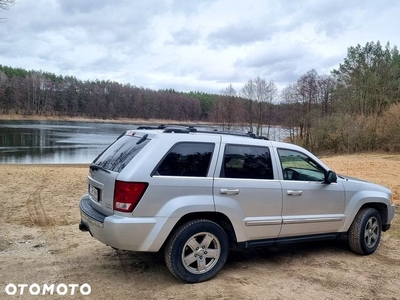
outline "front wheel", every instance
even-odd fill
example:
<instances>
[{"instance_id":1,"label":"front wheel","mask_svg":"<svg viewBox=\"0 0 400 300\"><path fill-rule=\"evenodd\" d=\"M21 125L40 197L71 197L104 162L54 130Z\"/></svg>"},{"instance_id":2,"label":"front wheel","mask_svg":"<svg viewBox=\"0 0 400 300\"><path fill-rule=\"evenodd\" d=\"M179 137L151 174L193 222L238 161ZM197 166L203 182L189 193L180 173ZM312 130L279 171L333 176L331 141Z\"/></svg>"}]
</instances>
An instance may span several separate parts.
<instances>
[{"instance_id":1,"label":"front wheel","mask_svg":"<svg viewBox=\"0 0 400 300\"><path fill-rule=\"evenodd\" d=\"M168 241L165 250L165 259L167 267L175 277L189 283L200 282L208 280L215 276L225 264L228 255L229 245L227 236L225 232L217 223L204 219L199 219L185 223L174 232Z\"/></svg>"},{"instance_id":2,"label":"front wheel","mask_svg":"<svg viewBox=\"0 0 400 300\"><path fill-rule=\"evenodd\" d=\"M382 226L381 217L379 213L376 209L372 208L364 208L359 211L354 220L348 232L349 236L349 244L352 251L356 253L364 255L368 255L374 253L378 246L380 241Z\"/></svg>"}]
</instances>

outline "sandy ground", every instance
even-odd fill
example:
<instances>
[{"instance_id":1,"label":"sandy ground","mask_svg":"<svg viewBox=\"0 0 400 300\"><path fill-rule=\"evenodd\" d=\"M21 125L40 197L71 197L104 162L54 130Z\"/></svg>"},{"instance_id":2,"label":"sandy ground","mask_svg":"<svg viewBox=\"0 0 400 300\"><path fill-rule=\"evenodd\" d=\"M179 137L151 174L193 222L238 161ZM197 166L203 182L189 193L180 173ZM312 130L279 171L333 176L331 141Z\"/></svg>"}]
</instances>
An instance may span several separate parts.
<instances>
[{"instance_id":1,"label":"sandy ground","mask_svg":"<svg viewBox=\"0 0 400 300\"><path fill-rule=\"evenodd\" d=\"M318 299L400 299L400 216L398 212L391 230L383 234L380 246L375 254L366 257L357 255L350 251L346 242L328 242L299 244L283 247L261 248L237 252L231 252L226 265L216 278L208 282L196 284L185 284L175 279L169 272L160 254L136 253L113 250L78 230L79 215L78 204L80 197L86 191L86 177L88 169L87 165L0 165L0 218L1 222L0 237L0 299L42 299L43 296L32 296L26 292L22 295L8 296L4 288L9 284L56 284L90 284L92 293L88 296L44 296L49 299L81 298L86 299ZM323 157L324 162L337 172L383 184L393 189L396 203L400 204L400 184L399 179L400 155L369 154L331 157Z\"/></svg>"}]
</instances>

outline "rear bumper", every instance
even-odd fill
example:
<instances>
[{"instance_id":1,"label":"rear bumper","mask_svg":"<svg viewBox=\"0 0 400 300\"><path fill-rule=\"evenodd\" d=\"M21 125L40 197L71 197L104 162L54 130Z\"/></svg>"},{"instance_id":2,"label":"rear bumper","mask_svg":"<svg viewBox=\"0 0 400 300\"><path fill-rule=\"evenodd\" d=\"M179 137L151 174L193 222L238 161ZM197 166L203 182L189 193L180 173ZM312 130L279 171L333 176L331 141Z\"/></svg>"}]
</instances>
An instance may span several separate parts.
<instances>
[{"instance_id":1,"label":"rear bumper","mask_svg":"<svg viewBox=\"0 0 400 300\"><path fill-rule=\"evenodd\" d=\"M125 250L138 251L146 251L155 252L159 250L167 237L162 234L169 226L165 226L166 218L157 218L144 217L140 218L129 216L125 217L116 215L106 216L100 213L91 206L91 199L86 195L82 197L79 205L81 217L81 222L79 225L80 230L85 231L89 231L92 236L101 242L114 248Z\"/></svg>"}]
</instances>

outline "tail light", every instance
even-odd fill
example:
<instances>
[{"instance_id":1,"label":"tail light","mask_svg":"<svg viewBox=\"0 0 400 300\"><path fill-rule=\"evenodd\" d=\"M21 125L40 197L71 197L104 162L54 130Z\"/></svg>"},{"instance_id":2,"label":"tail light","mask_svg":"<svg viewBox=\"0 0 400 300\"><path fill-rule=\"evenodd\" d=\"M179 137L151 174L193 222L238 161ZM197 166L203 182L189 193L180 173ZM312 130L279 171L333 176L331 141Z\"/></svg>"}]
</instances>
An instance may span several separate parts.
<instances>
[{"instance_id":1,"label":"tail light","mask_svg":"<svg viewBox=\"0 0 400 300\"><path fill-rule=\"evenodd\" d=\"M114 197L114 210L125 212L132 212L140 200L147 188L148 183L138 182L125 182L116 180L115 184Z\"/></svg>"}]
</instances>

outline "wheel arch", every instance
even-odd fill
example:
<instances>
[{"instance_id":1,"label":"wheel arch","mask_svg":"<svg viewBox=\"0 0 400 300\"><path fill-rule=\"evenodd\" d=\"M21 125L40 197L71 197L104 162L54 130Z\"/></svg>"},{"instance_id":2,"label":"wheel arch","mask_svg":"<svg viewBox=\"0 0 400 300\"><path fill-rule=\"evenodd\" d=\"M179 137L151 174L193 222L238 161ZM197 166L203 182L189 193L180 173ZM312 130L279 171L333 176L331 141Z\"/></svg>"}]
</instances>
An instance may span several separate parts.
<instances>
[{"instance_id":1,"label":"wheel arch","mask_svg":"<svg viewBox=\"0 0 400 300\"><path fill-rule=\"evenodd\" d=\"M361 206L359 210L359 211L364 208L373 208L377 210L381 217L382 231L387 231L385 230L384 230L388 220L388 210L387 206L383 203L379 203L374 202L370 203L366 203Z\"/></svg>"},{"instance_id":2,"label":"wheel arch","mask_svg":"<svg viewBox=\"0 0 400 300\"><path fill-rule=\"evenodd\" d=\"M356 194L356 196L351 199L349 204L347 205L344 213L346 217L343 225L341 231L343 232L347 232L360 210L364 208L373 208L377 210L380 215L382 223L382 231L386 231L389 227L387 222L390 222L389 209L390 204L389 200L385 198L382 194L376 194L371 195L372 192L364 191Z\"/></svg>"},{"instance_id":3,"label":"wheel arch","mask_svg":"<svg viewBox=\"0 0 400 300\"><path fill-rule=\"evenodd\" d=\"M235 233L233 226L231 222L227 216L221 213L217 212L192 212L194 213L189 213L185 215L180 218L171 231L164 243L163 248L169 239L173 232L183 224L196 219L206 219L214 222L220 226L225 232L228 238L230 248L237 248L237 241Z\"/></svg>"}]
</instances>

